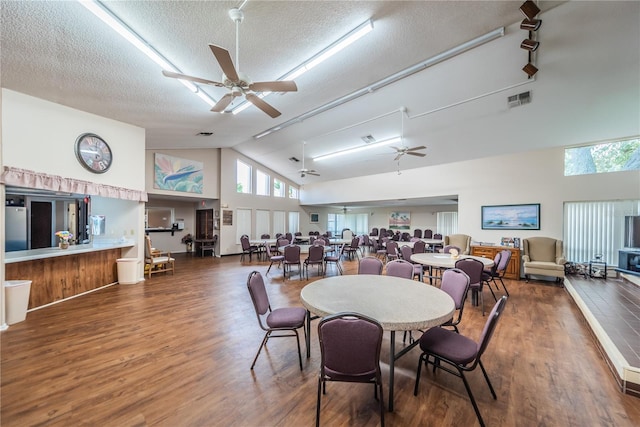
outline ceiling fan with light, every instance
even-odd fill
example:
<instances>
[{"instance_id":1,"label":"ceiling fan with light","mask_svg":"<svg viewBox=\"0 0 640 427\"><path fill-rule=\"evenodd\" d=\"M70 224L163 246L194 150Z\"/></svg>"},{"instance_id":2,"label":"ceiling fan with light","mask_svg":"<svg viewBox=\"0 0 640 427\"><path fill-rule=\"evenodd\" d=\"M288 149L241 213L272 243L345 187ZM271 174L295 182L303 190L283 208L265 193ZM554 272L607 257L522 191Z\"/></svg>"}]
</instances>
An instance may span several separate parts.
<instances>
[{"instance_id":1,"label":"ceiling fan with light","mask_svg":"<svg viewBox=\"0 0 640 427\"><path fill-rule=\"evenodd\" d=\"M298 174L299 173L301 178L303 178L307 175L320 176L320 175L317 171L313 169L309 169L305 168L305 152L304 148L306 144L303 140L302 164L302 168L298 170Z\"/></svg>"},{"instance_id":2,"label":"ceiling fan with light","mask_svg":"<svg viewBox=\"0 0 640 427\"><path fill-rule=\"evenodd\" d=\"M426 154L417 151L422 150L428 148L424 146L418 146L410 148L404 145L404 117L406 113L406 107L402 107L400 110L401 114L401 133L400 140L403 145L400 147L390 146L390 148L396 151L396 157L392 160L399 161L401 157L405 155L405 154L420 157L426 156Z\"/></svg>"},{"instance_id":3,"label":"ceiling fan with light","mask_svg":"<svg viewBox=\"0 0 640 427\"><path fill-rule=\"evenodd\" d=\"M227 88L228 92L212 107L211 112L223 112L236 97L244 96L246 100L273 118L278 117L281 113L261 98L256 92L293 92L298 90L294 81L278 81L254 82L245 74L239 71L239 26L244 17L244 13L238 8L234 8L228 11L230 18L236 23L236 48L235 67L228 49L209 43L209 47L223 71L221 82L191 76L163 70L165 76L213 86Z\"/></svg>"}]
</instances>

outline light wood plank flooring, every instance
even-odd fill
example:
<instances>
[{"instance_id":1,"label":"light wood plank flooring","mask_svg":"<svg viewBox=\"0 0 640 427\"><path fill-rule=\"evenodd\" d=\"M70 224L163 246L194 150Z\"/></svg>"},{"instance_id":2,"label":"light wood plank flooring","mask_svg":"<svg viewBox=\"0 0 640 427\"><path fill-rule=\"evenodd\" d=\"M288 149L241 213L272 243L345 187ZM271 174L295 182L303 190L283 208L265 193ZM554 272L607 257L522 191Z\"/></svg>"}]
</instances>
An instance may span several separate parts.
<instances>
[{"instance_id":1,"label":"light wood plank flooring","mask_svg":"<svg viewBox=\"0 0 640 427\"><path fill-rule=\"evenodd\" d=\"M255 261L241 263L238 256L203 258L177 255L175 276L159 274L139 284L114 286L29 313L26 320L1 333L1 426L289 426L314 425L319 354L315 321L312 325L311 359L303 359L304 371L299 370L294 339L272 340L262 353L253 372L249 368L262 338L246 286L247 275L255 269L265 274L268 263ZM565 289L545 284L507 281L512 296L484 359L499 399L493 401L479 369L468 376L487 426L640 426L640 399L620 392L582 316ZM423 371L420 394L412 396L419 349L413 349L396 364L395 412L385 414L388 426L472 426L478 423L461 381L445 372ZM322 410L323 426L375 426L380 422L370 386L329 383ZM300 305L299 292L308 281L282 280L282 270L273 267L265 282L273 306ZM478 338L485 321L478 307L467 304L460 332ZM346 274L356 274L356 261L345 261ZM388 334L382 348L382 361L388 360ZM494 303L490 293L485 290L487 309ZM388 372L386 361L383 367L387 395ZM312 268L310 281L318 280ZM328 275L338 274L332 266Z\"/></svg>"}]
</instances>

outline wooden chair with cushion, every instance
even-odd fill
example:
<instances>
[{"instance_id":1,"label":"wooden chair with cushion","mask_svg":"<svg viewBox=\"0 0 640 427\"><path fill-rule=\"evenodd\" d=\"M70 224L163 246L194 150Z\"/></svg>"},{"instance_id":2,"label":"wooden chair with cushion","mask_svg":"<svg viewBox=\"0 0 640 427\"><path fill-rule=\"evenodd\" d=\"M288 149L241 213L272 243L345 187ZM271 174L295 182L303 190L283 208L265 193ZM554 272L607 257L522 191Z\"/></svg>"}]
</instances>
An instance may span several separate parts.
<instances>
[{"instance_id":1,"label":"wooden chair with cushion","mask_svg":"<svg viewBox=\"0 0 640 427\"><path fill-rule=\"evenodd\" d=\"M152 274L171 271L174 275L174 267L175 259L171 257L170 252L163 252L152 248L149 236L145 236L145 270L150 278Z\"/></svg>"}]
</instances>

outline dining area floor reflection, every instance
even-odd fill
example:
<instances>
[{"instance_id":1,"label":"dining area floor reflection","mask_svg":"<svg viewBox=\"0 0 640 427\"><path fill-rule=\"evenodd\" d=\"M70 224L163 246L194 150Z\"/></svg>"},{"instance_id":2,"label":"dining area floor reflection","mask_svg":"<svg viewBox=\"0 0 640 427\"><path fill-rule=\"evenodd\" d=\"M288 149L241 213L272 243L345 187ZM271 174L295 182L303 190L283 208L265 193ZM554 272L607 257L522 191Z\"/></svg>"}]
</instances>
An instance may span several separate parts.
<instances>
[{"instance_id":1,"label":"dining area floor reflection","mask_svg":"<svg viewBox=\"0 0 640 427\"><path fill-rule=\"evenodd\" d=\"M3 427L31 425L262 426L314 425L320 354L316 320L311 322L309 358L303 354L301 371L294 339L269 341L251 371L256 348L265 333L258 327L246 282L250 271L261 271L273 307L302 306L301 289L323 277L311 275L308 280L284 280L281 274L264 275L271 261L261 260L240 264L238 255L211 259L177 254L175 275L159 275L135 285L112 286L28 313L26 320L1 333L1 356L0 423ZM487 391L481 371L471 372L468 379L485 422L492 426L537 425L591 425L640 426L639 398L621 393L580 311L566 289L541 282L508 280L509 301L483 361L497 394L496 401ZM386 426L477 426L477 418L460 379L442 372L422 372L419 396L413 396L419 348L414 348L395 362L394 411L385 413ZM369 387L330 387L322 404L322 425L379 426L379 407ZM466 310L459 326L461 334L477 340L486 321L479 309ZM380 355L384 394L388 394L390 331L384 332ZM342 260L344 275L356 275L358 261ZM326 277L339 276L337 269L328 270ZM404 345L398 336L396 347Z\"/></svg>"}]
</instances>

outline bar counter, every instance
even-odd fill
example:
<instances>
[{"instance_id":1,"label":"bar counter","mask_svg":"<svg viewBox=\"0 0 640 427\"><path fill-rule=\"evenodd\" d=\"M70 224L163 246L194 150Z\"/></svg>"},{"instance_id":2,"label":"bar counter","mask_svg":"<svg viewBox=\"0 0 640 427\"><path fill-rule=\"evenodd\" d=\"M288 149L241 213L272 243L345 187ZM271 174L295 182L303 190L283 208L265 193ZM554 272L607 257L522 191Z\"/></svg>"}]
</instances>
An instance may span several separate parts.
<instances>
[{"instance_id":1,"label":"bar counter","mask_svg":"<svg viewBox=\"0 0 640 427\"><path fill-rule=\"evenodd\" d=\"M117 242L94 242L93 244L71 245L67 250L56 247L5 253L5 280L32 280L28 309L33 309L76 296L117 282L117 259L122 257L122 249L136 246L133 241Z\"/></svg>"}]
</instances>

